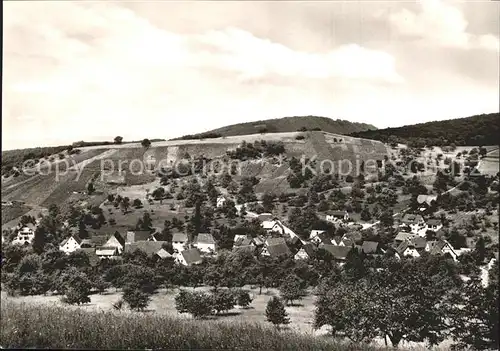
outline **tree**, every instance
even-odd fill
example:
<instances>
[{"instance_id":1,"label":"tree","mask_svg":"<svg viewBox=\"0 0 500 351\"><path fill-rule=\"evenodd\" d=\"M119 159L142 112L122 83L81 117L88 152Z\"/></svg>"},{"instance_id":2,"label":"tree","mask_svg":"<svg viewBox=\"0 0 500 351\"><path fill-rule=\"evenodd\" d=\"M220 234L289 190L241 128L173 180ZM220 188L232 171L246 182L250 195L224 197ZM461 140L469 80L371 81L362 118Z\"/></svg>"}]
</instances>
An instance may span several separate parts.
<instances>
[{"instance_id":1,"label":"tree","mask_svg":"<svg viewBox=\"0 0 500 351\"><path fill-rule=\"evenodd\" d=\"M226 312L234 307L235 303L235 297L233 293L229 290L225 289L221 289L215 291L212 295L212 307L216 312L218 314L223 311Z\"/></svg>"},{"instance_id":2,"label":"tree","mask_svg":"<svg viewBox=\"0 0 500 351\"><path fill-rule=\"evenodd\" d=\"M85 273L79 271L75 268L71 268L66 271L62 279L62 290L66 296L63 299L64 302L70 304L81 304L90 302L89 296L91 292L92 284Z\"/></svg>"},{"instance_id":3,"label":"tree","mask_svg":"<svg viewBox=\"0 0 500 351\"><path fill-rule=\"evenodd\" d=\"M462 350L471 347L475 350L487 350L491 349L498 350L499 348L498 324L499 318L498 310L499 306L498 297L498 282L493 280L485 287L483 287L479 276L473 276L460 291L454 311L454 316L452 332L453 338L458 341L458 345ZM491 269L490 273L495 274L498 278L498 266Z\"/></svg>"},{"instance_id":4,"label":"tree","mask_svg":"<svg viewBox=\"0 0 500 351\"><path fill-rule=\"evenodd\" d=\"M138 209L141 208L142 208L142 204L141 200L136 198L135 200L134 198L133 205L134 207Z\"/></svg>"},{"instance_id":5,"label":"tree","mask_svg":"<svg viewBox=\"0 0 500 351\"><path fill-rule=\"evenodd\" d=\"M127 284L123 289L123 294L122 299L129 305L130 309L140 311L144 310L148 305L151 299L149 294L142 289L138 286L134 284Z\"/></svg>"},{"instance_id":6,"label":"tree","mask_svg":"<svg viewBox=\"0 0 500 351\"><path fill-rule=\"evenodd\" d=\"M141 145L145 148L149 148L151 144L151 141L148 139L146 138L142 140Z\"/></svg>"},{"instance_id":7,"label":"tree","mask_svg":"<svg viewBox=\"0 0 500 351\"><path fill-rule=\"evenodd\" d=\"M290 323L290 321L284 305L280 298L274 296L268 301L265 312L267 320L273 324L277 327L281 325L285 325Z\"/></svg>"},{"instance_id":8,"label":"tree","mask_svg":"<svg viewBox=\"0 0 500 351\"><path fill-rule=\"evenodd\" d=\"M242 306L240 307L246 308L249 306L252 301L252 299L248 291L241 289L239 289L235 291L237 305Z\"/></svg>"},{"instance_id":9,"label":"tree","mask_svg":"<svg viewBox=\"0 0 500 351\"><path fill-rule=\"evenodd\" d=\"M280 295L284 301L288 304L293 304L293 301L301 299L306 293L304 289L304 282L294 274L292 274L285 278L279 289L280 291Z\"/></svg>"},{"instance_id":10,"label":"tree","mask_svg":"<svg viewBox=\"0 0 500 351\"><path fill-rule=\"evenodd\" d=\"M35 229L34 237L32 243L32 247L34 252L40 255L43 251L44 247L47 242L47 234L48 236L47 230L44 226L40 225Z\"/></svg>"},{"instance_id":11,"label":"tree","mask_svg":"<svg viewBox=\"0 0 500 351\"><path fill-rule=\"evenodd\" d=\"M123 137L119 136L116 136L114 139L114 143L117 144L121 144L123 140Z\"/></svg>"},{"instance_id":12,"label":"tree","mask_svg":"<svg viewBox=\"0 0 500 351\"><path fill-rule=\"evenodd\" d=\"M211 314L213 309L212 304L212 297L208 294L200 292L189 292L182 289L175 298L176 309L180 313L188 313L192 314L194 318L198 319L203 318Z\"/></svg>"},{"instance_id":13,"label":"tree","mask_svg":"<svg viewBox=\"0 0 500 351\"><path fill-rule=\"evenodd\" d=\"M262 203L265 212L272 212L273 208L274 210L274 206L273 202L275 198L276 197L272 194L267 192L263 194L262 199Z\"/></svg>"}]
</instances>

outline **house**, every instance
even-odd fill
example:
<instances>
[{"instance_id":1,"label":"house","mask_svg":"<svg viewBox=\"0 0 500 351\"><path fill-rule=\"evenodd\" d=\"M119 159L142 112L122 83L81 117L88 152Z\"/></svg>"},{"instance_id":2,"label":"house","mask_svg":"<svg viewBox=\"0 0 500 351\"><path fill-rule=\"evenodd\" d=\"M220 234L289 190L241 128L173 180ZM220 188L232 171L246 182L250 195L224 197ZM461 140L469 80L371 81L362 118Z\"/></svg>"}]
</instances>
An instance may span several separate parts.
<instances>
[{"instance_id":1,"label":"house","mask_svg":"<svg viewBox=\"0 0 500 351\"><path fill-rule=\"evenodd\" d=\"M106 247L113 247L117 248L119 255L123 252L125 245L125 240L120 233L116 231L113 235L111 235L103 246Z\"/></svg>"},{"instance_id":2,"label":"house","mask_svg":"<svg viewBox=\"0 0 500 351\"><path fill-rule=\"evenodd\" d=\"M417 237L418 237L418 235L413 233L401 232L399 232L394 239L394 242L398 244L405 241L409 241Z\"/></svg>"},{"instance_id":3,"label":"house","mask_svg":"<svg viewBox=\"0 0 500 351\"><path fill-rule=\"evenodd\" d=\"M425 212L433 206L434 206L437 200L437 195L431 195L421 194L417 196L417 203L421 212Z\"/></svg>"},{"instance_id":4,"label":"house","mask_svg":"<svg viewBox=\"0 0 500 351\"><path fill-rule=\"evenodd\" d=\"M81 248L81 245L83 241L78 235L73 235L68 238L64 239L60 244L59 246L59 250L64 252L64 253L68 254L77 250Z\"/></svg>"},{"instance_id":5,"label":"house","mask_svg":"<svg viewBox=\"0 0 500 351\"><path fill-rule=\"evenodd\" d=\"M325 216L326 221L335 222L345 222L349 220L349 215L347 211L329 211L328 213L327 211L326 218Z\"/></svg>"},{"instance_id":6,"label":"house","mask_svg":"<svg viewBox=\"0 0 500 351\"><path fill-rule=\"evenodd\" d=\"M281 223L278 219L275 219L271 220L267 220L262 222L261 225L268 233L274 232L283 234L284 233L284 229L282 224Z\"/></svg>"},{"instance_id":7,"label":"house","mask_svg":"<svg viewBox=\"0 0 500 351\"><path fill-rule=\"evenodd\" d=\"M409 214L405 214L401 220L401 225L399 226L405 226L409 227L412 233L417 233L421 230L425 228L425 222L422 216L421 215Z\"/></svg>"},{"instance_id":8,"label":"house","mask_svg":"<svg viewBox=\"0 0 500 351\"><path fill-rule=\"evenodd\" d=\"M442 222L440 219L428 219L426 222L426 227L427 225L426 231L429 230L436 232L443 227Z\"/></svg>"},{"instance_id":9,"label":"house","mask_svg":"<svg viewBox=\"0 0 500 351\"><path fill-rule=\"evenodd\" d=\"M247 239L247 235L236 234L234 237L234 242L236 246L236 242L241 241L239 240Z\"/></svg>"},{"instance_id":10,"label":"house","mask_svg":"<svg viewBox=\"0 0 500 351\"><path fill-rule=\"evenodd\" d=\"M370 241L364 241L361 246L361 251L366 254L373 254L377 253L379 244L378 242Z\"/></svg>"},{"instance_id":11,"label":"house","mask_svg":"<svg viewBox=\"0 0 500 351\"><path fill-rule=\"evenodd\" d=\"M423 237L415 237L409 240L410 243L420 254L423 250L424 252L427 245L427 240Z\"/></svg>"},{"instance_id":12,"label":"house","mask_svg":"<svg viewBox=\"0 0 500 351\"><path fill-rule=\"evenodd\" d=\"M420 254L412 244L407 241L403 241L397 246L396 250L398 253L400 257L404 257L408 256L411 257L420 257Z\"/></svg>"},{"instance_id":13,"label":"house","mask_svg":"<svg viewBox=\"0 0 500 351\"><path fill-rule=\"evenodd\" d=\"M104 246L102 247L97 247L95 250L95 254L100 258L114 258L118 256L119 254L119 249L116 247L108 247Z\"/></svg>"},{"instance_id":14,"label":"house","mask_svg":"<svg viewBox=\"0 0 500 351\"><path fill-rule=\"evenodd\" d=\"M337 246L341 246L342 241L342 237L340 236L334 236L334 237L331 241L332 244Z\"/></svg>"},{"instance_id":15,"label":"house","mask_svg":"<svg viewBox=\"0 0 500 351\"><path fill-rule=\"evenodd\" d=\"M261 236L259 236L254 238L253 237L253 242L257 247L261 247L261 246L265 245L265 238Z\"/></svg>"},{"instance_id":16,"label":"house","mask_svg":"<svg viewBox=\"0 0 500 351\"><path fill-rule=\"evenodd\" d=\"M176 262L185 266L189 266L195 264L199 264L202 262L202 258L198 249L196 248L191 248L189 249L183 250L175 255L174 254L175 260Z\"/></svg>"},{"instance_id":17,"label":"house","mask_svg":"<svg viewBox=\"0 0 500 351\"><path fill-rule=\"evenodd\" d=\"M158 257L160 259L172 258L174 256L171 254L163 248L160 249L160 250L153 255L153 257Z\"/></svg>"},{"instance_id":18,"label":"house","mask_svg":"<svg viewBox=\"0 0 500 351\"><path fill-rule=\"evenodd\" d=\"M315 235L311 241L317 244L321 244L322 243L327 244L331 244L331 241L327 232L326 231L322 231Z\"/></svg>"},{"instance_id":19,"label":"house","mask_svg":"<svg viewBox=\"0 0 500 351\"><path fill-rule=\"evenodd\" d=\"M156 254L161 250L162 250L163 245L168 243L165 241L137 241L139 242L130 243L126 243L125 247L124 252L131 253L135 251L136 250L140 250L144 252L150 257L154 256Z\"/></svg>"},{"instance_id":20,"label":"house","mask_svg":"<svg viewBox=\"0 0 500 351\"><path fill-rule=\"evenodd\" d=\"M457 261L457 256L458 256L454 249L448 241L444 240L435 240L437 241L432 241L428 242L426 246L425 251L429 252L432 255L448 254L452 257L454 261Z\"/></svg>"},{"instance_id":21,"label":"house","mask_svg":"<svg viewBox=\"0 0 500 351\"><path fill-rule=\"evenodd\" d=\"M174 233L172 237L172 245L175 251L180 252L184 250L186 245L188 241L188 238L186 234L184 233Z\"/></svg>"},{"instance_id":22,"label":"house","mask_svg":"<svg viewBox=\"0 0 500 351\"><path fill-rule=\"evenodd\" d=\"M283 244L286 244L286 242L284 238L280 237L270 237L266 240L265 245L267 246Z\"/></svg>"},{"instance_id":23,"label":"house","mask_svg":"<svg viewBox=\"0 0 500 351\"><path fill-rule=\"evenodd\" d=\"M313 240L318 237L319 234L325 233L325 230L311 230L309 238L309 240Z\"/></svg>"},{"instance_id":24,"label":"house","mask_svg":"<svg viewBox=\"0 0 500 351\"><path fill-rule=\"evenodd\" d=\"M312 258L315 254L316 248L312 243L305 243L300 249L294 256L295 260Z\"/></svg>"},{"instance_id":25,"label":"house","mask_svg":"<svg viewBox=\"0 0 500 351\"><path fill-rule=\"evenodd\" d=\"M351 249L351 247L347 246L338 246L330 244L321 244L320 243L319 248L328 252L332 255L334 259L339 260L344 260L348 257L347 256Z\"/></svg>"},{"instance_id":26,"label":"house","mask_svg":"<svg viewBox=\"0 0 500 351\"><path fill-rule=\"evenodd\" d=\"M223 196L218 196L216 202L216 207L219 208L223 207L226 201L226 198Z\"/></svg>"},{"instance_id":27,"label":"house","mask_svg":"<svg viewBox=\"0 0 500 351\"><path fill-rule=\"evenodd\" d=\"M243 246L254 246L255 248L255 245L252 239L251 238L243 237L245 238L240 238L234 243L234 247Z\"/></svg>"},{"instance_id":28,"label":"house","mask_svg":"<svg viewBox=\"0 0 500 351\"><path fill-rule=\"evenodd\" d=\"M137 230L133 231L128 231L126 235L126 243L132 243L140 241L156 241L156 238L151 233L149 230Z\"/></svg>"},{"instance_id":29,"label":"house","mask_svg":"<svg viewBox=\"0 0 500 351\"><path fill-rule=\"evenodd\" d=\"M213 253L216 251L215 242L214 238L213 238L212 234L206 233L199 233L196 238L193 244L194 247L198 248L200 252L207 253Z\"/></svg>"},{"instance_id":30,"label":"house","mask_svg":"<svg viewBox=\"0 0 500 351\"><path fill-rule=\"evenodd\" d=\"M17 233L16 237L12 240L12 244L15 245L27 245L31 244L34 238L35 232L35 227L32 223L28 223L28 224L22 227Z\"/></svg>"},{"instance_id":31,"label":"house","mask_svg":"<svg viewBox=\"0 0 500 351\"><path fill-rule=\"evenodd\" d=\"M277 258L291 256L292 254L285 242L277 244L265 246L260 255L269 256L273 258Z\"/></svg>"},{"instance_id":32,"label":"house","mask_svg":"<svg viewBox=\"0 0 500 351\"><path fill-rule=\"evenodd\" d=\"M242 245L240 246L234 246L233 249L234 252L248 252L252 254L254 254L255 253L257 248L256 247L255 245Z\"/></svg>"}]
</instances>

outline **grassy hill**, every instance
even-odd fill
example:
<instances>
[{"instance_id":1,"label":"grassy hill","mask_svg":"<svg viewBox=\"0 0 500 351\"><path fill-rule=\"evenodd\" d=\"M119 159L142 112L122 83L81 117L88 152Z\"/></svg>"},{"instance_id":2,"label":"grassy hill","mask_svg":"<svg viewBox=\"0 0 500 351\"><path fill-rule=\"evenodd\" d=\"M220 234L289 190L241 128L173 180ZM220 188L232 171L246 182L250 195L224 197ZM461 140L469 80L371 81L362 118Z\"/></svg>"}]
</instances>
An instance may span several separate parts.
<instances>
[{"instance_id":1,"label":"grassy hill","mask_svg":"<svg viewBox=\"0 0 500 351\"><path fill-rule=\"evenodd\" d=\"M499 113L491 113L472 116L464 118L430 122L394 128L390 128L366 131L356 131L351 133L352 136L378 140L384 142L396 142L408 144L414 144L414 146L424 146L428 145L439 146L448 145L453 143L459 146L495 145L498 141L498 136L500 132L500 117Z\"/></svg>"},{"instance_id":2,"label":"grassy hill","mask_svg":"<svg viewBox=\"0 0 500 351\"><path fill-rule=\"evenodd\" d=\"M319 130L331 133L340 134L348 134L363 131L377 129L373 125L348 121L339 119L335 120L327 117L307 116L296 116L294 117L288 117L235 124L212 130L207 132L192 135L188 135L172 140L183 139L193 139L215 137L245 135L259 133L273 133L294 132L304 128L308 130Z\"/></svg>"}]
</instances>

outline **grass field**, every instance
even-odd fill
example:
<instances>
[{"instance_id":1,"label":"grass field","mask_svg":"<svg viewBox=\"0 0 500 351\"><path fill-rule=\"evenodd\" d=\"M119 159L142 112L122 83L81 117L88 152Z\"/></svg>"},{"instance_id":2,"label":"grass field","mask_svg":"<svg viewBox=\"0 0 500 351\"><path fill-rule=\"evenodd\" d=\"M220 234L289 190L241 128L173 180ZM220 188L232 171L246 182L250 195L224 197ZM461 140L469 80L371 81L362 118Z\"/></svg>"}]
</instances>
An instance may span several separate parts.
<instances>
[{"instance_id":1,"label":"grass field","mask_svg":"<svg viewBox=\"0 0 500 351\"><path fill-rule=\"evenodd\" d=\"M16 303L2 298L1 310L2 320L0 338L1 346L7 348L30 348L93 349L202 349L257 350L373 350L377 348L366 345L353 345L341 344L330 339L314 337L275 329L252 323L184 320L170 316L145 313L113 312L91 312L76 308L71 311L64 307L38 306Z\"/></svg>"}]
</instances>

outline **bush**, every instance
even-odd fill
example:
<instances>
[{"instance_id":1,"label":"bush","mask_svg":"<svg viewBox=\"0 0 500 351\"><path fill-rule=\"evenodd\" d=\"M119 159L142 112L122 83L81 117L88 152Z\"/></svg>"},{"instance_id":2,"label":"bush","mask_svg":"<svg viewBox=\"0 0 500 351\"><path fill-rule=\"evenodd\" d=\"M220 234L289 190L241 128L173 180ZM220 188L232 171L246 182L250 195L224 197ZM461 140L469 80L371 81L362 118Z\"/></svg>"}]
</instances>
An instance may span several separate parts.
<instances>
[{"instance_id":1,"label":"bush","mask_svg":"<svg viewBox=\"0 0 500 351\"><path fill-rule=\"evenodd\" d=\"M232 291L225 289L215 291L212 295L212 306L218 315L221 312L226 312L233 308L235 304L235 297Z\"/></svg>"},{"instance_id":2,"label":"bush","mask_svg":"<svg viewBox=\"0 0 500 351\"><path fill-rule=\"evenodd\" d=\"M190 313L195 318L199 319L207 316L211 314L213 309L213 302L212 298L209 294L198 292L189 292L182 289L175 298L175 302L176 308L179 313Z\"/></svg>"},{"instance_id":3,"label":"bush","mask_svg":"<svg viewBox=\"0 0 500 351\"><path fill-rule=\"evenodd\" d=\"M251 303L252 301L252 299L248 291L241 289L239 289L235 291L236 299L236 303L241 307L247 308Z\"/></svg>"}]
</instances>

